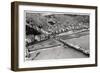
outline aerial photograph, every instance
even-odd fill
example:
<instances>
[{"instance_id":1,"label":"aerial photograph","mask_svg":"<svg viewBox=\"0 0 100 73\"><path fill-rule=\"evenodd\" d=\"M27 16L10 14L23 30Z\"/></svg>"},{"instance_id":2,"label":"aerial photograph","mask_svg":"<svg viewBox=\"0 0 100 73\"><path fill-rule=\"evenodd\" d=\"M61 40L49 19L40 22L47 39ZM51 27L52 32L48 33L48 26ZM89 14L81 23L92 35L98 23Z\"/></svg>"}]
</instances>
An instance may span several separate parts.
<instances>
[{"instance_id":1,"label":"aerial photograph","mask_svg":"<svg viewBox=\"0 0 100 73\"><path fill-rule=\"evenodd\" d=\"M30 12L26 10L24 14L25 28L25 36L24 40L25 44L24 53L24 57L25 61L43 60L60 59L66 59L89 58L90 56L90 48L89 44L90 44L89 40L90 22L90 16L89 14L75 13L51 12L38 12L30 11Z\"/></svg>"}]
</instances>

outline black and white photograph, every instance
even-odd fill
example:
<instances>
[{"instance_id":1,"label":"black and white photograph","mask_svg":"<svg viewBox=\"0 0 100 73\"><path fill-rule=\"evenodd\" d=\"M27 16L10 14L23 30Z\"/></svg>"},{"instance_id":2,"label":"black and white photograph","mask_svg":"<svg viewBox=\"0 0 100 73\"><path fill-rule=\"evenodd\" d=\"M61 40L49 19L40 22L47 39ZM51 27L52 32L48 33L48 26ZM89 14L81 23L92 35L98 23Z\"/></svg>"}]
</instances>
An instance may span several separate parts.
<instances>
[{"instance_id":1,"label":"black and white photograph","mask_svg":"<svg viewBox=\"0 0 100 73\"><path fill-rule=\"evenodd\" d=\"M89 36L90 26L90 15L88 14L76 13L78 14L73 13L69 13L51 12L39 12L25 11L25 37L25 61L28 60L39 60L56 59L61 59L78 58L89 58L90 54Z\"/></svg>"},{"instance_id":2,"label":"black and white photograph","mask_svg":"<svg viewBox=\"0 0 100 73\"><path fill-rule=\"evenodd\" d=\"M12 70L18 71L18 70L22 71L27 70L37 70L48 69L67 68L82 67L97 66L97 7L93 6L74 5L60 4L39 3L24 2L16 2L12 3L12 25L11 29L12 37L12 48L11 52L12 56L11 60L12 60L11 64L12 66Z\"/></svg>"}]
</instances>

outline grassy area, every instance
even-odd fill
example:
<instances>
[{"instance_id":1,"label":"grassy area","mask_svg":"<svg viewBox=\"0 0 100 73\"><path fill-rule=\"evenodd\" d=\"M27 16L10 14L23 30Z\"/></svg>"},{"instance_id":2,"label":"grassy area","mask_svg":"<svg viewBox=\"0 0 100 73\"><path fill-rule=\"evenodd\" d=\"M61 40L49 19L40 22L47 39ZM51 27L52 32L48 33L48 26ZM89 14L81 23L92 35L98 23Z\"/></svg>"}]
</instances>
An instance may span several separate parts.
<instances>
[{"instance_id":1,"label":"grassy area","mask_svg":"<svg viewBox=\"0 0 100 73\"><path fill-rule=\"evenodd\" d=\"M55 46L55 47L60 44L61 43L59 43L56 41L52 39L48 39L48 40L42 42L32 45L31 45L27 47L29 50L29 51L33 51L37 50L42 49L53 47Z\"/></svg>"},{"instance_id":2,"label":"grassy area","mask_svg":"<svg viewBox=\"0 0 100 73\"><path fill-rule=\"evenodd\" d=\"M85 49L85 50L89 50L89 35L85 35L87 36L82 36L78 38L68 39L66 41L75 45L77 45Z\"/></svg>"},{"instance_id":3,"label":"grassy area","mask_svg":"<svg viewBox=\"0 0 100 73\"><path fill-rule=\"evenodd\" d=\"M82 36L89 35L89 31L85 31L85 32L74 33L72 34L60 36L61 39L64 40L69 39L78 38Z\"/></svg>"}]
</instances>

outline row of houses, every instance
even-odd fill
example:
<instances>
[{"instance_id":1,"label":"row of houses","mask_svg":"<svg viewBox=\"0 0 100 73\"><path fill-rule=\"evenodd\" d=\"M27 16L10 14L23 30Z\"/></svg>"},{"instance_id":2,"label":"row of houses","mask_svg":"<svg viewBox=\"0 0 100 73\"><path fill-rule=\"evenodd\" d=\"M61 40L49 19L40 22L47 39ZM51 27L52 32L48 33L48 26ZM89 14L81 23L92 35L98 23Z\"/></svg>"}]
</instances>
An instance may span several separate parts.
<instances>
[{"instance_id":1,"label":"row of houses","mask_svg":"<svg viewBox=\"0 0 100 73\"><path fill-rule=\"evenodd\" d=\"M54 27L52 26L54 28L48 28L48 29L47 33L49 30L49 33L54 34L59 34L65 32L77 30L88 29L90 27L88 25L81 23L80 23L76 25L71 25L65 26L60 28L59 25Z\"/></svg>"},{"instance_id":2,"label":"row of houses","mask_svg":"<svg viewBox=\"0 0 100 73\"><path fill-rule=\"evenodd\" d=\"M53 31L52 29L52 32L49 32L44 29L40 29L36 26L34 26L34 30L35 29L40 32L42 33L40 34L36 35L32 34L31 36L33 36L28 39L30 40L31 38L31 42L34 42L35 40L38 41L47 40L47 39L55 37L56 35L64 32L69 32L70 31L77 30L88 29L90 27L86 25L85 25L81 23L77 25L70 25L65 28L63 28ZM53 27L53 26L52 25L52 27ZM48 30L49 30L49 29L48 28ZM34 31L33 30L33 32L34 32Z\"/></svg>"}]
</instances>

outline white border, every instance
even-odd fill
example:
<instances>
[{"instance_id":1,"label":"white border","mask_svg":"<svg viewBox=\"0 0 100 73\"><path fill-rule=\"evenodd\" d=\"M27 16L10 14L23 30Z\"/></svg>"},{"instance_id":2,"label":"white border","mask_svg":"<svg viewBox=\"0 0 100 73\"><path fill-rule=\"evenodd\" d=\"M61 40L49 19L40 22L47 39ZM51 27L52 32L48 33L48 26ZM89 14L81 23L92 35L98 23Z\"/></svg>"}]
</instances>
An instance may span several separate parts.
<instances>
[{"instance_id":1,"label":"white border","mask_svg":"<svg viewBox=\"0 0 100 73\"><path fill-rule=\"evenodd\" d=\"M55 66L70 65L76 65L91 64L95 64L95 10L91 9L92 10L88 9L72 8L66 8L58 7L60 8L56 7L52 7L36 6L29 6L19 5L19 13L18 11L19 15L19 62L18 60L19 64L19 68L28 68L29 66L29 68L33 67L31 68L38 67L42 67ZM46 11L50 12L49 11L57 12L61 11L59 12L75 13L80 13L85 14L83 13L90 14L90 56L89 58L73 59L67 59L51 60L44 60L28 61L24 61L24 43L23 45L24 41L24 36L25 38L24 34L24 30L25 26L24 21L24 10L35 11Z\"/></svg>"}]
</instances>

